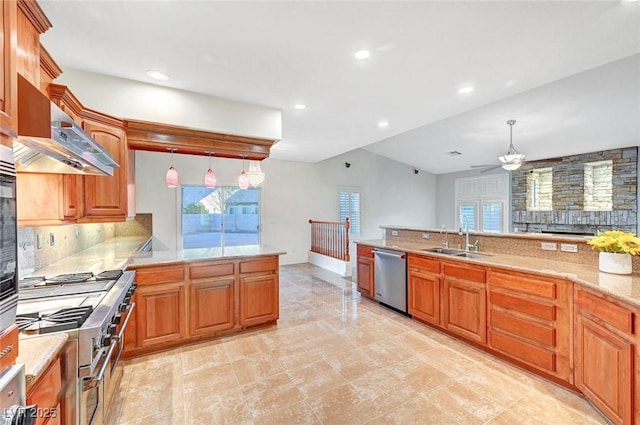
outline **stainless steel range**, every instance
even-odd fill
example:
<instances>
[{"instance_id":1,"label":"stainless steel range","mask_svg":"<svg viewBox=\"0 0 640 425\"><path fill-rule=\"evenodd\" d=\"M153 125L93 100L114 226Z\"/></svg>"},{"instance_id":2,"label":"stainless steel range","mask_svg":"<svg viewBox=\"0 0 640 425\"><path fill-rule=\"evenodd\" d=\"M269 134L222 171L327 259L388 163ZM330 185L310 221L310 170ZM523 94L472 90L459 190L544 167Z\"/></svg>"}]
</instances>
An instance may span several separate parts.
<instances>
[{"instance_id":1,"label":"stainless steel range","mask_svg":"<svg viewBox=\"0 0 640 425\"><path fill-rule=\"evenodd\" d=\"M101 273L97 275L90 273L77 273L57 276L50 278L38 277L19 280L20 289L16 321L23 335L37 335L55 332L67 332L70 341L78 345L78 381L76 395L77 416L75 423L82 425L102 425L107 407L122 375L122 368L119 359L124 347L124 333L135 304L130 301L136 287L134 271L115 270Z\"/></svg>"}]
</instances>

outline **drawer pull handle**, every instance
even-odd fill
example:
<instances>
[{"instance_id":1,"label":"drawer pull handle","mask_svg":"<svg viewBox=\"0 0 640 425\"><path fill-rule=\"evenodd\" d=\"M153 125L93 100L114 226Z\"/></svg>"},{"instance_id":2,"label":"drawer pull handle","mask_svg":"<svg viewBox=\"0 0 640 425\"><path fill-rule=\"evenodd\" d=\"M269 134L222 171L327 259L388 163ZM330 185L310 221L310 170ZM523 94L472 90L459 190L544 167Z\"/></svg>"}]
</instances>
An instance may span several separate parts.
<instances>
[{"instance_id":1,"label":"drawer pull handle","mask_svg":"<svg viewBox=\"0 0 640 425\"><path fill-rule=\"evenodd\" d=\"M9 345L1 351L0 352L0 359L4 358L5 356L11 352L13 348L13 344L11 344Z\"/></svg>"}]
</instances>

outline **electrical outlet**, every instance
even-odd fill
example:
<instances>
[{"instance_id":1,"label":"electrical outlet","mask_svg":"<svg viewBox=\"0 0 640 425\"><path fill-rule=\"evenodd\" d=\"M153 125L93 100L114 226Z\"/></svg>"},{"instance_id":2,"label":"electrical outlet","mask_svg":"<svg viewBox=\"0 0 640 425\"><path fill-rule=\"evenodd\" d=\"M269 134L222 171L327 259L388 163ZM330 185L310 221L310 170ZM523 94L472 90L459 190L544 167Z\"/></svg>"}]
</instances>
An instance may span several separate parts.
<instances>
[{"instance_id":1,"label":"electrical outlet","mask_svg":"<svg viewBox=\"0 0 640 425\"><path fill-rule=\"evenodd\" d=\"M399 234L400 233L396 230L392 230L391 233L392 236L398 236Z\"/></svg>"},{"instance_id":2,"label":"electrical outlet","mask_svg":"<svg viewBox=\"0 0 640 425\"><path fill-rule=\"evenodd\" d=\"M422 233L422 239L430 239L430 233Z\"/></svg>"},{"instance_id":3,"label":"electrical outlet","mask_svg":"<svg viewBox=\"0 0 640 425\"><path fill-rule=\"evenodd\" d=\"M54 233L50 233L49 238L49 242L50 246L54 246L55 244L55 237Z\"/></svg>"},{"instance_id":4,"label":"electrical outlet","mask_svg":"<svg viewBox=\"0 0 640 425\"><path fill-rule=\"evenodd\" d=\"M560 250L566 252L578 253L578 246L575 244L561 244Z\"/></svg>"},{"instance_id":5,"label":"electrical outlet","mask_svg":"<svg viewBox=\"0 0 640 425\"><path fill-rule=\"evenodd\" d=\"M541 249L543 250L552 251L556 251L557 249L557 244L555 243L542 242L541 245Z\"/></svg>"},{"instance_id":6,"label":"electrical outlet","mask_svg":"<svg viewBox=\"0 0 640 425\"><path fill-rule=\"evenodd\" d=\"M36 248L38 249L42 249L43 247L43 239L42 234L37 234L36 237Z\"/></svg>"}]
</instances>

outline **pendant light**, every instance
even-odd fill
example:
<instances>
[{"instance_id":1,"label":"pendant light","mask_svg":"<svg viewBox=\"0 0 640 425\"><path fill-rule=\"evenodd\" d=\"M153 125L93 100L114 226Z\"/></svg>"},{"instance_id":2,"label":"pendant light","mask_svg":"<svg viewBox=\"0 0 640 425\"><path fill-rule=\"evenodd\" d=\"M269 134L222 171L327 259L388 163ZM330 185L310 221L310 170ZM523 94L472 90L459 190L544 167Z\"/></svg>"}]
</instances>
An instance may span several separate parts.
<instances>
[{"instance_id":1,"label":"pendant light","mask_svg":"<svg viewBox=\"0 0 640 425\"><path fill-rule=\"evenodd\" d=\"M248 189L249 185L249 178L244 170L244 160L246 156L242 154L243 162L243 166L242 171L238 179L238 185L239 189Z\"/></svg>"},{"instance_id":2,"label":"pendant light","mask_svg":"<svg viewBox=\"0 0 640 425\"><path fill-rule=\"evenodd\" d=\"M254 161L250 160L249 165L249 170L247 174L249 182L252 187L256 187L262 183L265 179L265 173L261 169L259 161Z\"/></svg>"},{"instance_id":3,"label":"pendant light","mask_svg":"<svg viewBox=\"0 0 640 425\"><path fill-rule=\"evenodd\" d=\"M167 187L171 188L175 188L178 186L179 182L179 176L177 170L171 165L168 170L166 176L166 183ZM177 149L171 148L169 148L171 152L173 156L173 152Z\"/></svg>"},{"instance_id":4,"label":"pendant light","mask_svg":"<svg viewBox=\"0 0 640 425\"><path fill-rule=\"evenodd\" d=\"M205 172L204 182L204 186L207 188L213 188L216 186L216 182L217 182L216 176L211 167L211 156L213 152L208 151L205 153L208 153L209 157L209 167L206 173Z\"/></svg>"}]
</instances>

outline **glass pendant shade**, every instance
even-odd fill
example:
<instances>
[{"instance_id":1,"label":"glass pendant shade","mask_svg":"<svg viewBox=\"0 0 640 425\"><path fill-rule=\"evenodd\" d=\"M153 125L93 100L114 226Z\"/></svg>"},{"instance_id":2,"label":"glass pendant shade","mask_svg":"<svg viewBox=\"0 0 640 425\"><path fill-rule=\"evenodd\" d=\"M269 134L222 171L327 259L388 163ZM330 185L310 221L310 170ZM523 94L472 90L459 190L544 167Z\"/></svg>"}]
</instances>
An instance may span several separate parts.
<instances>
[{"instance_id":1,"label":"glass pendant shade","mask_svg":"<svg viewBox=\"0 0 640 425\"><path fill-rule=\"evenodd\" d=\"M213 169L209 168L205 175L204 179L204 183L205 187L210 188L214 188L216 185L217 179L215 173L211 170Z\"/></svg>"},{"instance_id":2,"label":"glass pendant shade","mask_svg":"<svg viewBox=\"0 0 640 425\"><path fill-rule=\"evenodd\" d=\"M265 179L265 175L261 169L260 162L256 161L249 161L249 170L247 174L249 182L252 187L256 187L262 183Z\"/></svg>"},{"instance_id":3,"label":"glass pendant shade","mask_svg":"<svg viewBox=\"0 0 640 425\"><path fill-rule=\"evenodd\" d=\"M522 164L518 161L518 162L507 163L502 165L502 168L506 170L511 171L516 170L521 167Z\"/></svg>"},{"instance_id":4,"label":"glass pendant shade","mask_svg":"<svg viewBox=\"0 0 640 425\"><path fill-rule=\"evenodd\" d=\"M167 172L166 177L166 183L167 187L174 188L178 186L179 182L179 176L177 170L172 166L171 165Z\"/></svg>"},{"instance_id":5,"label":"glass pendant shade","mask_svg":"<svg viewBox=\"0 0 640 425\"><path fill-rule=\"evenodd\" d=\"M238 181L239 190L240 189L248 189L249 185L249 178L246 172L243 170L240 175Z\"/></svg>"}]
</instances>

